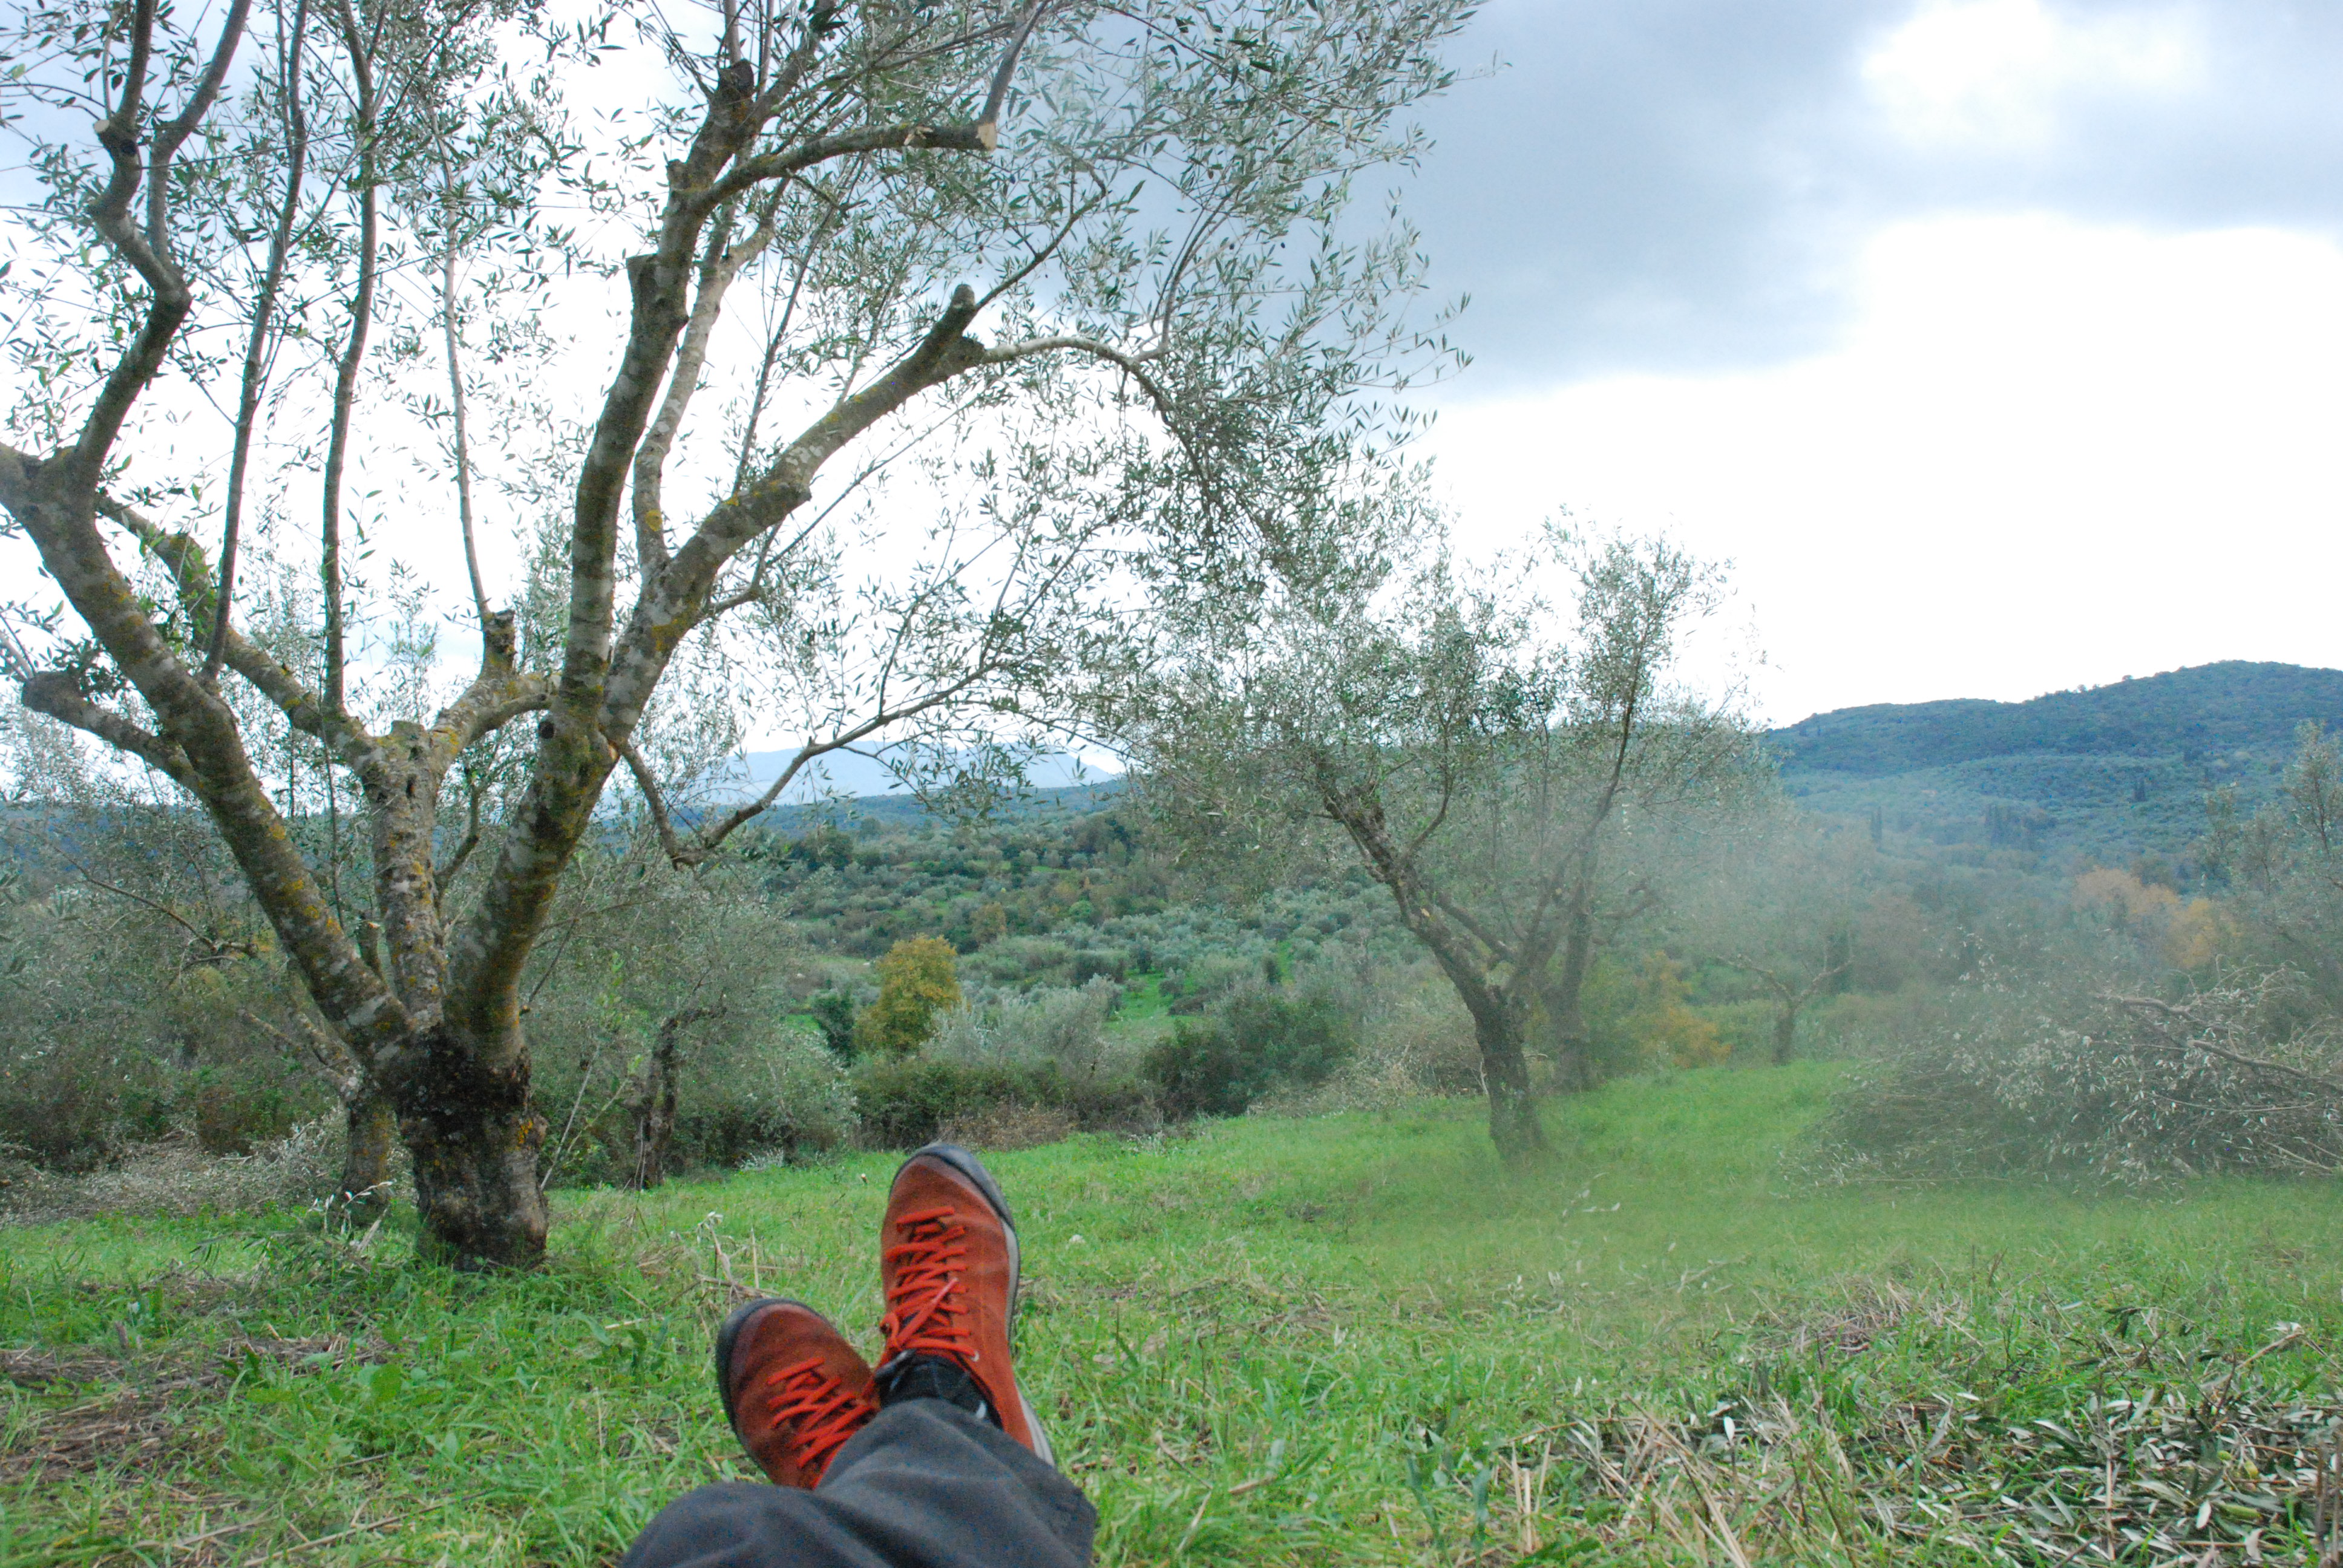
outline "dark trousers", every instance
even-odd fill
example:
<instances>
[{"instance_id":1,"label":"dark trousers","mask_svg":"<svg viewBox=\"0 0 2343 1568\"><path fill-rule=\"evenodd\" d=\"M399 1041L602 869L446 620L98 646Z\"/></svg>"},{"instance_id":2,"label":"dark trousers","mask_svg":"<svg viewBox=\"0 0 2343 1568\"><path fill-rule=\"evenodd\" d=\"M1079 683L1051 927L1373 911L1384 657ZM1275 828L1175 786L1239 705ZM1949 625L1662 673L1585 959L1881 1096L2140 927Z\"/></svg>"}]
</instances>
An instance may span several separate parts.
<instances>
[{"instance_id":1,"label":"dark trousers","mask_svg":"<svg viewBox=\"0 0 2343 1568\"><path fill-rule=\"evenodd\" d=\"M820 1486L811 1492L761 1483L725 1483L697 1489L664 1509L628 1551L620 1568L1083 1568L1090 1561L1097 1513L1070 1480L991 1425L939 1399L911 1399L889 1406L839 1452Z\"/></svg>"}]
</instances>

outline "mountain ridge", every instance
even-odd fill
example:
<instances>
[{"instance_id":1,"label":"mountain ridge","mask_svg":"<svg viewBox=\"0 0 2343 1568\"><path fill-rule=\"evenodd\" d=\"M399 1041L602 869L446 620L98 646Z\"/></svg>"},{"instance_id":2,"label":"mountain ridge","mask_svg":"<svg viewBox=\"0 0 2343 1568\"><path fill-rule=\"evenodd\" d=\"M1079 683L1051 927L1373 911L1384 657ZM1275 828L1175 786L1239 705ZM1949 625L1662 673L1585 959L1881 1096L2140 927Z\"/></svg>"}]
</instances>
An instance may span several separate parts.
<instances>
[{"instance_id":1,"label":"mountain ridge","mask_svg":"<svg viewBox=\"0 0 2343 1568\"><path fill-rule=\"evenodd\" d=\"M1820 771L1873 777L2026 754L2172 756L2192 762L2202 753L2228 749L2291 748L2297 725L2308 719L2343 728L2343 669L2230 659L2096 687L2051 692L2018 703L1961 698L1911 704L1872 704L1819 713L1769 732L1765 738L1785 773Z\"/></svg>"},{"instance_id":2,"label":"mountain ridge","mask_svg":"<svg viewBox=\"0 0 2343 1568\"><path fill-rule=\"evenodd\" d=\"M1810 812L1858 820L1972 857L2010 851L2030 865L2132 864L2159 855L2185 869L2202 830L2207 793L2226 787L2248 811L2273 798L2302 722L2312 719L2343 729L2343 670L2233 659L2011 703L1976 699L1863 706L1811 716L1765 736L1786 791Z\"/></svg>"}]
</instances>

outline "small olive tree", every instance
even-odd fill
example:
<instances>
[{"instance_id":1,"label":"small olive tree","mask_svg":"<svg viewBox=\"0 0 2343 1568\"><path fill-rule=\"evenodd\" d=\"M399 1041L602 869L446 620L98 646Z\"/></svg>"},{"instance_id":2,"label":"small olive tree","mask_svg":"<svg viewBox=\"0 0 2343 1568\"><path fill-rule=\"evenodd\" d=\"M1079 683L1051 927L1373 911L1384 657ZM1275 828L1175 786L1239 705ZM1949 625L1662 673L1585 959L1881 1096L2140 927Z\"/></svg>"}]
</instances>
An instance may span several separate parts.
<instances>
[{"instance_id":1,"label":"small olive tree","mask_svg":"<svg viewBox=\"0 0 2343 1568\"><path fill-rule=\"evenodd\" d=\"M1440 556L1419 567L1384 569L1353 561L1311 572L1312 528L1288 542L1284 576L1249 600L1191 608L1185 638L1128 719L1133 749L1167 822L1186 841L1249 855L1329 829L1392 894L1403 922L1433 958L1473 1018L1496 1148L1511 1159L1542 1149L1527 1052L1542 1034L1567 1058L1586 1049L1581 996L1594 951L1607 930L1649 908L1655 888L1625 849L1663 830L1673 815L1719 801L1742 789L1749 755L1748 732L1733 709L1669 683L1670 664L1684 631L1719 603L1720 574L1663 542L1582 541L1554 532L1537 555L1468 578ZM1563 567L1574 587L1574 613L1565 620L1529 587L1540 565ZM1386 519L1392 541L1431 527L1419 514Z\"/></svg>"},{"instance_id":2,"label":"small olive tree","mask_svg":"<svg viewBox=\"0 0 2343 1568\"><path fill-rule=\"evenodd\" d=\"M1845 985L1855 960L1863 910L1869 900L1879 859L1866 834L1834 830L1807 819L1786 799L1761 799L1707 838L1698 851L1704 873L1676 923L1678 936L1691 950L1750 978L1771 1009L1770 1057L1776 1065L1795 1058L1799 1020L1810 1004Z\"/></svg>"},{"instance_id":3,"label":"small olive tree","mask_svg":"<svg viewBox=\"0 0 2343 1568\"><path fill-rule=\"evenodd\" d=\"M642 794L677 863L704 859L824 751L905 737L979 749L1063 718L1070 691L1131 635L1112 590L1126 558L1202 517L1242 528L1255 454L1324 420L1414 341L1392 325L1416 266L1412 235L1338 238L1353 176L1413 151L1407 106L1448 80L1438 53L1463 0L968 0L805 6L772 0L566 19L515 0L235 0L199 15L128 0L113 7L25 7L11 25L5 111L47 193L13 228L16 390L0 454L0 509L55 589L9 607L5 657L25 704L166 775L209 819L306 991L412 1151L426 1252L462 1266L534 1264L546 1232L523 980L614 772ZM670 810L655 741L711 709L807 737L772 792L729 813ZM397 557L444 550L466 562L465 674L453 681ZM261 636L242 584L285 562L315 585L286 637ZM347 887L304 844L303 818L346 809L366 874ZM616 53L634 97L598 118L563 107ZM538 568L499 606L489 528L511 528ZM442 829L443 794L468 772L502 782L464 799L465 828ZM283 736L301 775L282 790L255 757ZM393 621L416 627L416 679L396 679ZM936 504L868 500L909 471ZM847 521L873 537L860 580L840 542ZM609 290L568 316L547 306L598 276Z\"/></svg>"},{"instance_id":4,"label":"small olive tree","mask_svg":"<svg viewBox=\"0 0 2343 1568\"><path fill-rule=\"evenodd\" d=\"M2314 720L2298 727L2296 754L2282 772L2274 799L2249 814L2239 808L2235 785L2217 789L2206 798L2207 829L2194 849L2209 886L2223 890L2219 916L2208 923L2214 953L2257 972L2294 971L2330 1012L2343 1012L2343 744Z\"/></svg>"}]
</instances>

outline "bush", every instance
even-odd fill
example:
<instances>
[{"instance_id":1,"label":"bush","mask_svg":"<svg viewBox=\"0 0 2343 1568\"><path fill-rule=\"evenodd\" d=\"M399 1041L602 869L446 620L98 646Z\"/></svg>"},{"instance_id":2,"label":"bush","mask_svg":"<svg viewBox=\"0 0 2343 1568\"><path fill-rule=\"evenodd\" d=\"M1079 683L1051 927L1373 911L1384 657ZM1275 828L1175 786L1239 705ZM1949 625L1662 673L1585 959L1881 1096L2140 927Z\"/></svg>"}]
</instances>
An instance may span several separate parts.
<instances>
[{"instance_id":1,"label":"bush","mask_svg":"<svg viewBox=\"0 0 2343 1568\"><path fill-rule=\"evenodd\" d=\"M970 972L992 986L1022 987L1037 983L1067 984L1072 980L1073 950L1061 942L1040 937L1007 936L990 943L964 962Z\"/></svg>"},{"instance_id":2,"label":"bush","mask_svg":"<svg viewBox=\"0 0 2343 1568\"><path fill-rule=\"evenodd\" d=\"M169 1128L159 1066L129 1053L85 1051L52 1048L0 1064L0 1145L13 1146L37 1166L62 1172L85 1172L106 1163L122 1142L125 1100L135 1099L146 1114L138 1118L148 1138L160 1137Z\"/></svg>"},{"instance_id":3,"label":"bush","mask_svg":"<svg viewBox=\"0 0 2343 1568\"><path fill-rule=\"evenodd\" d=\"M1975 988L1957 1028L1899 1048L1848 1089L1822 1131L1821 1169L1840 1179L2022 1174L2135 1181L2226 1171L2334 1174L2343 1167L2343 1049L2329 1025L2299 1025L2299 985L2284 974L2251 988L2208 988L2176 1000L2049 989Z\"/></svg>"},{"instance_id":4,"label":"bush","mask_svg":"<svg viewBox=\"0 0 2343 1568\"><path fill-rule=\"evenodd\" d=\"M856 1127L853 1092L845 1071L813 1032L786 1019L736 1036L719 1033L711 1039L686 1039L678 1058L678 1112L663 1167L669 1175L697 1170L733 1170L759 1161L790 1161L838 1148L852 1141ZM551 1180L565 1187L627 1183L636 1172L636 1108L644 1060L639 1057L591 1120L572 1128L555 1100L545 1162ZM603 1079L588 1085L600 1092Z\"/></svg>"},{"instance_id":5,"label":"bush","mask_svg":"<svg viewBox=\"0 0 2343 1568\"><path fill-rule=\"evenodd\" d=\"M1148 1053L1142 1071L1157 1090L1164 1113L1178 1120L1202 1115L1239 1115L1274 1087L1312 1085L1326 1081L1357 1050L1356 1020L1330 996L1321 993L1298 997L1260 989L1236 993L1210 1023L1178 1022L1171 1038Z\"/></svg>"},{"instance_id":6,"label":"bush","mask_svg":"<svg viewBox=\"0 0 2343 1568\"><path fill-rule=\"evenodd\" d=\"M1362 1056L1375 1076L1394 1088L1404 1085L1440 1094L1477 1094L1483 1091L1480 1051L1473 1020L1447 980L1434 972L1419 983L1380 1000L1364 1026Z\"/></svg>"},{"instance_id":7,"label":"bush","mask_svg":"<svg viewBox=\"0 0 2343 1568\"><path fill-rule=\"evenodd\" d=\"M947 1121L978 1116L1009 1105L1031 1102L1027 1076L1011 1068L929 1057L875 1061L855 1073L853 1085L864 1142L875 1147L914 1148L934 1140Z\"/></svg>"},{"instance_id":8,"label":"bush","mask_svg":"<svg viewBox=\"0 0 2343 1568\"><path fill-rule=\"evenodd\" d=\"M1174 1015L1190 1016L1202 1015L1226 994L1254 981L1259 972L1257 963L1225 955L1217 954L1202 958L1182 969L1163 989L1163 994L1173 999L1169 1009Z\"/></svg>"},{"instance_id":9,"label":"bush","mask_svg":"<svg viewBox=\"0 0 2343 1568\"><path fill-rule=\"evenodd\" d=\"M1153 1049L1145 1060L1143 1072L1156 1089L1166 1117L1184 1121L1203 1115L1241 1116L1270 1085L1258 1062L1247 1059L1228 1033L1215 1023L1197 1023L1183 1019L1175 1023L1172 1037Z\"/></svg>"},{"instance_id":10,"label":"bush","mask_svg":"<svg viewBox=\"0 0 2343 1568\"><path fill-rule=\"evenodd\" d=\"M851 993L842 989L816 993L808 1003L809 1010L826 1048L841 1063L851 1063L855 1051L856 1006Z\"/></svg>"},{"instance_id":11,"label":"bush","mask_svg":"<svg viewBox=\"0 0 2343 1568\"><path fill-rule=\"evenodd\" d=\"M1119 984L1125 979L1129 961L1128 956L1121 951L1084 950L1074 953L1071 976L1078 987L1096 979L1102 978Z\"/></svg>"},{"instance_id":12,"label":"bush","mask_svg":"<svg viewBox=\"0 0 2343 1568\"><path fill-rule=\"evenodd\" d=\"M679 1168L737 1169L754 1159L776 1156L790 1161L840 1148L850 1141L856 1128L854 1098L849 1080L824 1047L800 1030L783 1028L729 1061L708 1062L688 1079L679 1101L671 1161Z\"/></svg>"},{"instance_id":13,"label":"bush","mask_svg":"<svg viewBox=\"0 0 2343 1568\"><path fill-rule=\"evenodd\" d=\"M291 1131L306 1108L295 1102L301 1089L311 1090L306 1100L316 1101L315 1084L290 1081L281 1070L271 1072L202 1073L193 1097L193 1128L197 1143L207 1154L249 1154L261 1145L282 1140Z\"/></svg>"},{"instance_id":14,"label":"bush","mask_svg":"<svg viewBox=\"0 0 2343 1568\"><path fill-rule=\"evenodd\" d=\"M1145 1086L1132 1080L1071 1078L1052 1063L1027 1066L962 1061L936 1055L874 1061L855 1074L854 1086L866 1145L885 1148L913 1148L937 1139L947 1125L1005 1119L1011 1111L1045 1109L1062 1111L1082 1131L1146 1131L1161 1122Z\"/></svg>"},{"instance_id":15,"label":"bush","mask_svg":"<svg viewBox=\"0 0 2343 1568\"><path fill-rule=\"evenodd\" d=\"M1750 1000L1695 1006L1689 1010L1711 1026L1726 1059L1741 1066L1769 1061L1775 1008L1770 1000ZM1811 1006L1799 1017L1798 1040L1801 1056L1812 1056L1813 1026L1817 1009Z\"/></svg>"},{"instance_id":16,"label":"bush","mask_svg":"<svg viewBox=\"0 0 2343 1568\"><path fill-rule=\"evenodd\" d=\"M1032 1067L1051 1063L1071 1076L1084 1078L1118 1075L1110 1060L1104 1029L1121 1001L1121 990L1112 980L1098 976L1079 990L1043 988L987 1007L957 1009L940 1024L930 1044L935 1054L974 1064Z\"/></svg>"}]
</instances>

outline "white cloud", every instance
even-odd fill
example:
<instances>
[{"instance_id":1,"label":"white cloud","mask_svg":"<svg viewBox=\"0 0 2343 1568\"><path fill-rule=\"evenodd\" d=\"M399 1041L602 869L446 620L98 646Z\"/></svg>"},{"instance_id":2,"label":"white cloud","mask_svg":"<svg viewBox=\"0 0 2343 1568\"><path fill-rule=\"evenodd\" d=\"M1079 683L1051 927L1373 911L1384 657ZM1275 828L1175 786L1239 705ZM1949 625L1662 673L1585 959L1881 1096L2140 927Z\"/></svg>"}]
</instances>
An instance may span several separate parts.
<instances>
[{"instance_id":1,"label":"white cloud","mask_svg":"<svg viewBox=\"0 0 2343 1568\"><path fill-rule=\"evenodd\" d=\"M1857 323L1836 351L1780 368L1735 376L1613 377L1501 403L1451 401L1432 440L1470 546L1491 548L1560 507L1641 528L1667 528L1706 555L1729 556L1772 662L1758 694L1776 720L1842 705L1962 696L2023 698L2046 689L2234 657L2343 665L2343 633L2331 608L2343 538L2343 249L2319 238L2257 229L2163 237L2043 216L1941 218L1888 228L1864 253Z\"/></svg>"},{"instance_id":2,"label":"white cloud","mask_svg":"<svg viewBox=\"0 0 2343 1568\"><path fill-rule=\"evenodd\" d=\"M2038 146L2053 138L2062 101L2078 90L2169 90L2194 81L2203 52L2187 17L2176 10L2077 20L2057 15L2036 0L1958 0L1926 4L1865 60L1861 75L1872 101L1896 135L1920 145L2016 150Z\"/></svg>"}]
</instances>

